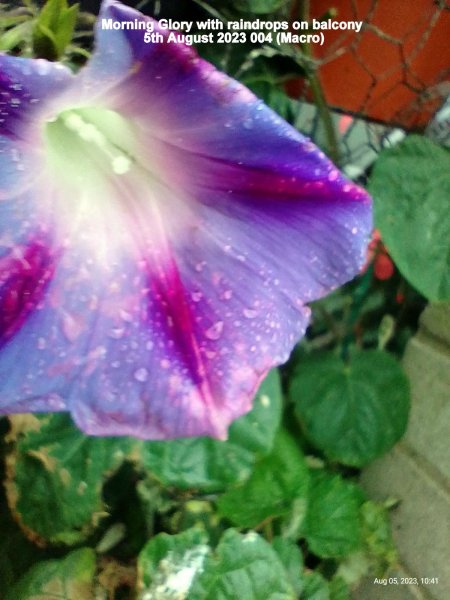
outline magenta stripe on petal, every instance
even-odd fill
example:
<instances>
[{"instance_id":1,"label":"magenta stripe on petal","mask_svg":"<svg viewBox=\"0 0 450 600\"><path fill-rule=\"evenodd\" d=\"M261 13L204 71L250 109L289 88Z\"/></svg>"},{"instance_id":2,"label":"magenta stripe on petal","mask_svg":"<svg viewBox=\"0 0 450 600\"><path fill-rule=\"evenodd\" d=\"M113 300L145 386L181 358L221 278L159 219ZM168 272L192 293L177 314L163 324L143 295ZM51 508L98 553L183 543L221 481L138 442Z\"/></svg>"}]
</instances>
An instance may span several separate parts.
<instances>
[{"instance_id":1,"label":"magenta stripe on petal","mask_svg":"<svg viewBox=\"0 0 450 600\"><path fill-rule=\"evenodd\" d=\"M54 257L47 243L41 239L30 240L28 244L15 246L8 254L0 257L0 348L22 327L30 313L37 308L44 296L48 285L53 275L55 267Z\"/></svg>"}]
</instances>

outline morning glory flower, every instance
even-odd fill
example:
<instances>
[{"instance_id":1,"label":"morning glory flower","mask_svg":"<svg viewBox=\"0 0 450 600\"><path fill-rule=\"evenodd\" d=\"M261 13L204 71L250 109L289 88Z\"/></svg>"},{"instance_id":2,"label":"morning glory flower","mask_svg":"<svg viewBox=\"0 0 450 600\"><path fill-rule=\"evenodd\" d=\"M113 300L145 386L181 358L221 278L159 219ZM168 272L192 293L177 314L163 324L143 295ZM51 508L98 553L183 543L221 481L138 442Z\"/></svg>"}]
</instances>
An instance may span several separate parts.
<instances>
[{"instance_id":1,"label":"morning glory flower","mask_svg":"<svg viewBox=\"0 0 450 600\"><path fill-rule=\"evenodd\" d=\"M0 413L70 411L79 428L92 435L127 434L152 440L205 434L224 439L230 422L250 410L254 393L270 368L284 362L307 326L310 310L304 305L351 279L361 268L371 227L371 204L366 193L344 177L317 148L242 86L199 58L192 48L172 43L145 44L143 31L101 29L101 20L128 21L147 18L120 3L108 0L103 4L96 32L96 49L88 65L75 76L63 65L37 60L0 55Z\"/></svg>"}]
</instances>

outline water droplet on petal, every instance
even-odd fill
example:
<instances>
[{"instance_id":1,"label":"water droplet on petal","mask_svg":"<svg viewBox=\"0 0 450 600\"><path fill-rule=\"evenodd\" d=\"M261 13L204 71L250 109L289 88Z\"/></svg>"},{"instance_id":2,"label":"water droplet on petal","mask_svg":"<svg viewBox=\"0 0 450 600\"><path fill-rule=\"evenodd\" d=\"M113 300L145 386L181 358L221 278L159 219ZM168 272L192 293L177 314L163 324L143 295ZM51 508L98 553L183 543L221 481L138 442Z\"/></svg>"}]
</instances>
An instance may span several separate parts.
<instances>
[{"instance_id":1,"label":"water droplet on petal","mask_svg":"<svg viewBox=\"0 0 450 600\"><path fill-rule=\"evenodd\" d=\"M256 318L258 313L257 312L256 310L245 308L243 312L243 314L246 318L251 319Z\"/></svg>"},{"instance_id":2,"label":"water droplet on petal","mask_svg":"<svg viewBox=\"0 0 450 600\"><path fill-rule=\"evenodd\" d=\"M64 314L62 321L62 329L63 333L69 342L74 342L81 334L84 328L84 324L81 319L73 316L69 314Z\"/></svg>"},{"instance_id":3,"label":"water droplet on petal","mask_svg":"<svg viewBox=\"0 0 450 600\"><path fill-rule=\"evenodd\" d=\"M110 330L109 335L112 339L120 339L123 337L125 330L123 327L115 327Z\"/></svg>"},{"instance_id":4,"label":"water droplet on petal","mask_svg":"<svg viewBox=\"0 0 450 600\"><path fill-rule=\"evenodd\" d=\"M141 367L134 372L134 378L138 381L143 383L144 382L148 379L148 372L146 368L142 367Z\"/></svg>"},{"instance_id":5,"label":"water droplet on petal","mask_svg":"<svg viewBox=\"0 0 450 600\"><path fill-rule=\"evenodd\" d=\"M223 321L218 321L208 329L206 330L205 335L208 339L212 340L216 340L219 339L222 333L224 324Z\"/></svg>"}]
</instances>

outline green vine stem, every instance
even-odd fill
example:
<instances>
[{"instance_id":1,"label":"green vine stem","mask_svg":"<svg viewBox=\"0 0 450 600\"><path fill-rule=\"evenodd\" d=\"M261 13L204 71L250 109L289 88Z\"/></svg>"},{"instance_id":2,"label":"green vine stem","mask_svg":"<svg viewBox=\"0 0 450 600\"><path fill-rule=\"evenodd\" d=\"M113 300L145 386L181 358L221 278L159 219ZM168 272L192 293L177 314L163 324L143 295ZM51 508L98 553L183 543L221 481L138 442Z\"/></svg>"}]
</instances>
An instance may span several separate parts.
<instances>
[{"instance_id":1,"label":"green vine stem","mask_svg":"<svg viewBox=\"0 0 450 600\"><path fill-rule=\"evenodd\" d=\"M326 101L321 83L312 59L313 59L310 44L305 44L301 47L307 60L308 64L306 71L308 80L315 104L324 127L328 152L333 161L338 165L340 164L340 156L338 139L336 133L333 122L331 112ZM310 9L310 4L309 0L300 0L299 7L300 19L304 21L309 21Z\"/></svg>"}]
</instances>

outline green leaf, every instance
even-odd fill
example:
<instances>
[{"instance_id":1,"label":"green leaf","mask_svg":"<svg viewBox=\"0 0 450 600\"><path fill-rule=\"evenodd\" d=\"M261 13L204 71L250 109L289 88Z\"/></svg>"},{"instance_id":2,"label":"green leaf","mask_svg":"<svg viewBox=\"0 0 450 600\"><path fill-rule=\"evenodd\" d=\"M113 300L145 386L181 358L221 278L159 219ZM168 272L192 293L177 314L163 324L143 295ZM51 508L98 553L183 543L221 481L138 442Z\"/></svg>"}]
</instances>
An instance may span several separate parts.
<instances>
[{"instance_id":1,"label":"green leaf","mask_svg":"<svg viewBox=\"0 0 450 600\"><path fill-rule=\"evenodd\" d=\"M349 366L333 353L322 353L307 357L299 364L291 381L289 393L306 434L310 441L330 458L344 464L361 467L391 448L403 434L406 428L409 410L409 386L407 378L398 362L388 353L376 350L353 352Z\"/></svg>"},{"instance_id":2,"label":"green leaf","mask_svg":"<svg viewBox=\"0 0 450 600\"><path fill-rule=\"evenodd\" d=\"M363 501L362 491L358 486L343 480L339 475L333 475L320 471L312 471L309 502L303 529L303 533L308 543L309 549L315 554L323 558L332 558L345 556L359 547L361 542L361 537L359 515L359 508Z\"/></svg>"},{"instance_id":3,"label":"green leaf","mask_svg":"<svg viewBox=\"0 0 450 600\"><path fill-rule=\"evenodd\" d=\"M297 595L300 595L304 587L303 570L303 559L301 551L297 544L280 536L276 536L272 541L272 547L276 552L288 575L289 581Z\"/></svg>"},{"instance_id":4,"label":"green leaf","mask_svg":"<svg viewBox=\"0 0 450 600\"><path fill-rule=\"evenodd\" d=\"M58 23L58 26L56 32L56 41L59 58L63 55L66 48L70 43L72 39L78 15L79 5L75 4L61 13Z\"/></svg>"},{"instance_id":5,"label":"green leaf","mask_svg":"<svg viewBox=\"0 0 450 600\"><path fill-rule=\"evenodd\" d=\"M206 543L204 533L195 528L176 535L160 534L148 542L140 554L138 561L138 587L142 592L142 596L158 599L173 600L180 598L187 600L234 600L241 597L247 600L295 600L296 596L287 579L286 573L276 553L267 542L255 533L242 535L231 529L224 534L214 552Z\"/></svg>"},{"instance_id":6,"label":"green leaf","mask_svg":"<svg viewBox=\"0 0 450 600\"><path fill-rule=\"evenodd\" d=\"M203 568L206 558L211 552L206 536L203 531L196 527L176 535L170 535L163 533L156 536L147 543L141 552L138 559L138 587L147 591L149 597L175 599L177 593L184 598L192 585L194 579Z\"/></svg>"},{"instance_id":7,"label":"green leaf","mask_svg":"<svg viewBox=\"0 0 450 600\"><path fill-rule=\"evenodd\" d=\"M330 596L330 600L351 600L349 587L345 581L339 576L335 576L329 583Z\"/></svg>"},{"instance_id":8,"label":"green leaf","mask_svg":"<svg viewBox=\"0 0 450 600\"><path fill-rule=\"evenodd\" d=\"M33 44L34 54L39 57L45 58L48 60L57 60L58 58L57 42L54 34L45 24L37 22L33 30Z\"/></svg>"},{"instance_id":9,"label":"green leaf","mask_svg":"<svg viewBox=\"0 0 450 600\"><path fill-rule=\"evenodd\" d=\"M286 515L290 512L293 501L299 498L306 502L309 481L308 470L301 451L286 431L281 430L277 435L272 453L257 463L251 476L245 483L229 490L219 497L217 502L219 514L228 519L234 524L241 527L254 527L269 517L277 517Z\"/></svg>"},{"instance_id":10,"label":"green leaf","mask_svg":"<svg viewBox=\"0 0 450 600\"><path fill-rule=\"evenodd\" d=\"M316 572L310 572L305 574L304 581L304 588L303 592L301 596L301 600L330 600L330 593L327 581L320 573Z\"/></svg>"},{"instance_id":11,"label":"green leaf","mask_svg":"<svg viewBox=\"0 0 450 600\"><path fill-rule=\"evenodd\" d=\"M371 573L380 576L384 575L390 568L396 564L398 557L396 548L392 538L389 516L388 511L383 505L372 501L367 501L361 506L362 528L362 534L365 550L371 562Z\"/></svg>"},{"instance_id":12,"label":"green leaf","mask_svg":"<svg viewBox=\"0 0 450 600\"><path fill-rule=\"evenodd\" d=\"M84 548L72 552L63 559L59 560L53 560L37 563L9 592L5 600L94 600L93 584L96 567L95 553L92 549Z\"/></svg>"},{"instance_id":13,"label":"green leaf","mask_svg":"<svg viewBox=\"0 0 450 600\"><path fill-rule=\"evenodd\" d=\"M18 519L30 537L56 543L74 544L84 540L106 511L102 501L102 487L104 480L116 470L132 450L134 441L126 438L103 438L86 436L77 429L66 414L38 416L11 417L17 441L8 457L9 473L7 484L9 503Z\"/></svg>"},{"instance_id":14,"label":"green leaf","mask_svg":"<svg viewBox=\"0 0 450 600\"><path fill-rule=\"evenodd\" d=\"M384 505L367 500L360 508L362 547L356 552L351 554L340 563L336 574L349 585L353 585L366 576L378 577L382 578L391 569L397 565L398 557L396 548L392 539L388 511Z\"/></svg>"},{"instance_id":15,"label":"green leaf","mask_svg":"<svg viewBox=\"0 0 450 600\"><path fill-rule=\"evenodd\" d=\"M47 0L39 13L37 21L38 25L43 25L53 31L56 31L59 23L60 16L68 7L67 0Z\"/></svg>"},{"instance_id":16,"label":"green leaf","mask_svg":"<svg viewBox=\"0 0 450 600\"><path fill-rule=\"evenodd\" d=\"M450 220L450 155L448 151L424 137L413 135L397 146L383 151L375 164L369 186L375 202L375 222L390 253L401 272L415 288L430 300L438 301L450 298L450 237L448 233L448 224Z\"/></svg>"},{"instance_id":17,"label":"green leaf","mask_svg":"<svg viewBox=\"0 0 450 600\"><path fill-rule=\"evenodd\" d=\"M31 21L26 21L15 26L3 33L0 37L0 51L7 52L11 50L20 45L28 39L31 33L32 25Z\"/></svg>"},{"instance_id":18,"label":"green leaf","mask_svg":"<svg viewBox=\"0 0 450 600\"><path fill-rule=\"evenodd\" d=\"M203 572L195 579L188 600L235 600L239 598L247 600L295 600L297 596L290 584L285 570L276 553L266 541L254 532L243 535L230 528L223 536L215 552L215 556L209 558L205 564Z\"/></svg>"},{"instance_id":19,"label":"green leaf","mask_svg":"<svg viewBox=\"0 0 450 600\"><path fill-rule=\"evenodd\" d=\"M46 558L44 551L33 544L25 537L15 522L13 521L3 496L0 501L0 530L1 534L0 553L0 598L4 598L7 591L11 589L13 583L19 579L28 568L38 560Z\"/></svg>"},{"instance_id":20,"label":"green leaf","mask_svg":"<svg viewBox=\"0 0 450 600\"><path fill-rule=\"evenodd\" d=\"M161 442L146 442L141 448L143 465L162 483L167 486L173 486L183 489L197 488L206 491L220 491L232 484L246 479L250 476L254 462L271 451L275 434L281 418L281 389L278 371L272 370L263 382L256 396L252 411L234 422L230 428L228 440L224 442L207 438L194 438Z\"/></svg>"},{"instance_id":21,"label":"green leaf","mask_svg":"<svg viewBox=\"0 0 450 600\"><path fill-rule=\"evenodd\" d=\"M50 60L57 60L61 58L67 46L71 41L76 23L78 14L78 4L69 7L66 0L48 0L37 17L33 31L33 49L35 55Z\"/></svg>"},{"instance_id":22,"label":"green leaf","mask_svg":"<svg viewBox=\"0 0 450 600\"><path fill-rule=\"evenodd\" d=\"M179 509L169 514L170 521L165 530L174 532L180 532L193 527L200 527L206 532L211 543L217 543L225 528L223 521L220 520L213 505L212 501L200 500L196 499L184 502L179 505Z\"/></svg>"},{"instance_id":23,"label":"green leaf","mask_svg":"<svg viewBox=\"0 0 450 600\"><path fill-rule=\"evenodd\" d=\"M5 598L6 592L10 590L13 584L37 561L49 558L45 551L29 541L24 535L17 524L13 519L7 504L4 485L0 486L0 598ZM8 420L4 417L0 419L0 481L3 481L5 474L5 461L4 461L7 443L6 436L9 429Z\"/></svg>"}]
</instances>

